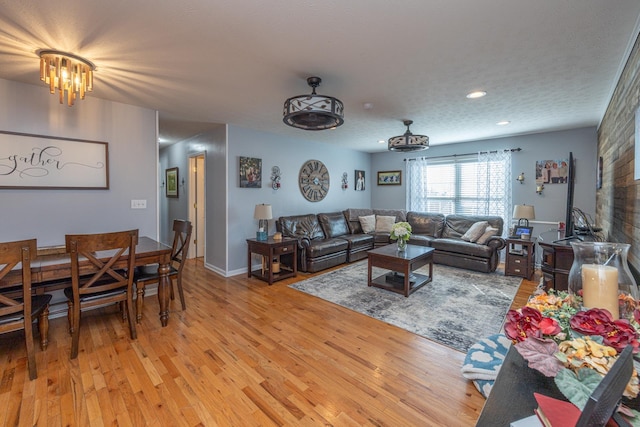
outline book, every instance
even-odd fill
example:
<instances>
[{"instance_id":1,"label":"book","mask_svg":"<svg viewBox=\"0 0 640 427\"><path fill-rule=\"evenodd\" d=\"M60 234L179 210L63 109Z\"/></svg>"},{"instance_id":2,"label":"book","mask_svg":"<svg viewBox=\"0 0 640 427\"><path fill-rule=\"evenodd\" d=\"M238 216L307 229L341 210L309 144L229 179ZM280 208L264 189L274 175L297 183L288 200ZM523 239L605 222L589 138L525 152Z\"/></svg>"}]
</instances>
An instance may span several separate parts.
<instances>
[{"instance_id":1,"label":"book","mask_svg":"<svg viewBox=\"0 0 640 427\"><path fill-rule=\"evenodd\" d=\"M534 411L545 427L571 427L575 426L581 414L581 410L571 402L557 399L534 392L534 396L539 407Z\"/></svg>"}]
</instances>

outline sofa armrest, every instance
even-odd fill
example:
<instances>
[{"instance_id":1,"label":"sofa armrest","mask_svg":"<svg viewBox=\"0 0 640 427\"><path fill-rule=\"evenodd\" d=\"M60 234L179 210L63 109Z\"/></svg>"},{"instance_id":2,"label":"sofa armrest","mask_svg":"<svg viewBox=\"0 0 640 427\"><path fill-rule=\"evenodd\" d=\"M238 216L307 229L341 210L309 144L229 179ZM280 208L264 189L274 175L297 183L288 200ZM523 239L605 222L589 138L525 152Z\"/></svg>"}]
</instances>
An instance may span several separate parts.
<instances>
[{"instance_id":1,"label":"sofa armrest","mask_svg":"<svg viewBox=\"0 0 640 427\"><path fill-rule=\"evenodd\" d=\"M501 250L506 246L506 242L502 237L496 236L492 236L486 243L487 246L489 246L497 252Z\"/></svg>"}]
</instances>

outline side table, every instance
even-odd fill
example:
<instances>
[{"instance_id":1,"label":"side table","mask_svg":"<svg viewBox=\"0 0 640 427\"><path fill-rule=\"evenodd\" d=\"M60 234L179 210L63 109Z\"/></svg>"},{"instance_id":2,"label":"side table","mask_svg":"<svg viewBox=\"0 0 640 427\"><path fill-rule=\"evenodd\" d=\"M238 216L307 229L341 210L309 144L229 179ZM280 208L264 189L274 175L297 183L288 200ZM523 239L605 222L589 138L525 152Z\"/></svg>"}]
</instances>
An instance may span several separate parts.
<instances>
[{"instance_id":1,"label":"side table","mask_svg":"<svg viewBox=\"0 0 640 427\"><path fill-rule=\"evenodd\" d=\"M275 281L297 276L297 239L285 238L276 241L271 236L267 240L263 241L256 240L255 238L247 239L248 251L247 277L254 276L267 282L270 286ZM252 254L256 254L262 256L261 268L252 271Z\"/></svg>"},{"instance_id":2,"label":"side table","mask_svg":"<svg viewBox=\"0 0 640 427\"><path fill-rule=\"evenodd\" d=\"M507 250L505 264L505 275L510 276L517 276L529 279L533 276L535 264L535 253L536 239L526 240L516 238L506 238Z\"/></svg>"}]
</instances>

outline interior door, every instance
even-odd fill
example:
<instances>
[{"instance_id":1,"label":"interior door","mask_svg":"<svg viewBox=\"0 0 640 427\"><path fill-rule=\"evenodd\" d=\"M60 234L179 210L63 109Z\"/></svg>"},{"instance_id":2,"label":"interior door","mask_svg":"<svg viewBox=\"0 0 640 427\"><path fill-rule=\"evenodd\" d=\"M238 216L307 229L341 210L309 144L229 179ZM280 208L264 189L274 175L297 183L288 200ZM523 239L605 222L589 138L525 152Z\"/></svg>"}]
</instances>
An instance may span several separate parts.
<instances>
[{"instance_id":1,"label":"interior door","mask_svg":"<svg viewBox=\"0 0 640 427\"><path fill-rule=\"evenodd\" d=\"M189 159L190 180L189 191L189 217L193 227L192 239L188 258L199 257L204 257L205 253L205 157L203 153Z\"/></svg>"}]
</instances>

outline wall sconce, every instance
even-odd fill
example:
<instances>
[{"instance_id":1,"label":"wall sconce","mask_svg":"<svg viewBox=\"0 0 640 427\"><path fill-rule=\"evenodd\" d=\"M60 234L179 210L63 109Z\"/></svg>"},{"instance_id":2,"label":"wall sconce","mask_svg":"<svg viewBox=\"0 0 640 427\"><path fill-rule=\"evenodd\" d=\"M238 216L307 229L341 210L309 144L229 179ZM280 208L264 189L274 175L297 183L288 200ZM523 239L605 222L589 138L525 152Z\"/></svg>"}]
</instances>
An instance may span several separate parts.
<instances>
[{"instance_id":1,"label":"wall sconce","mask_svg":"<svg viewBox=\"0 0 640 427\"><path fill-rule=\"evenodd\" d=\"M544 189L544 184L537 184L536 187L536 193L539 195L541 195Z\"/></svg>"},{"instance_id":2,"label":"wall sconce","mask_svg":"<svg viewBox=\"0 0 640 427\"><path fill-rule=\"evenodd\" d=\"M280 182L281 176L280 168L278 166L274 166L273 165L271 174L272 188L274 190L278 190L281 186Z\"/></svg>"},{"instance_id":3,"label":"wall sconce","mask_svg":"<svg viewBox=\"0 0 640 427\"><path fill-rule=\"evenodd\" d=\"M520 172L522 173L518 175L516 179L520 184L523 184L525 180L524 173L525 172Z\"/></svg>"},{"instance_id":4,"label":"wall sconce","mask_svg":"<svg viewBox=\"0 0 640 427\"><path fill-rule=\"evenodd\" d=\"M342 189L345 190L348 188L348 176L347 172L344 172L342 176Z\"/></svg>"}]
</instances>

